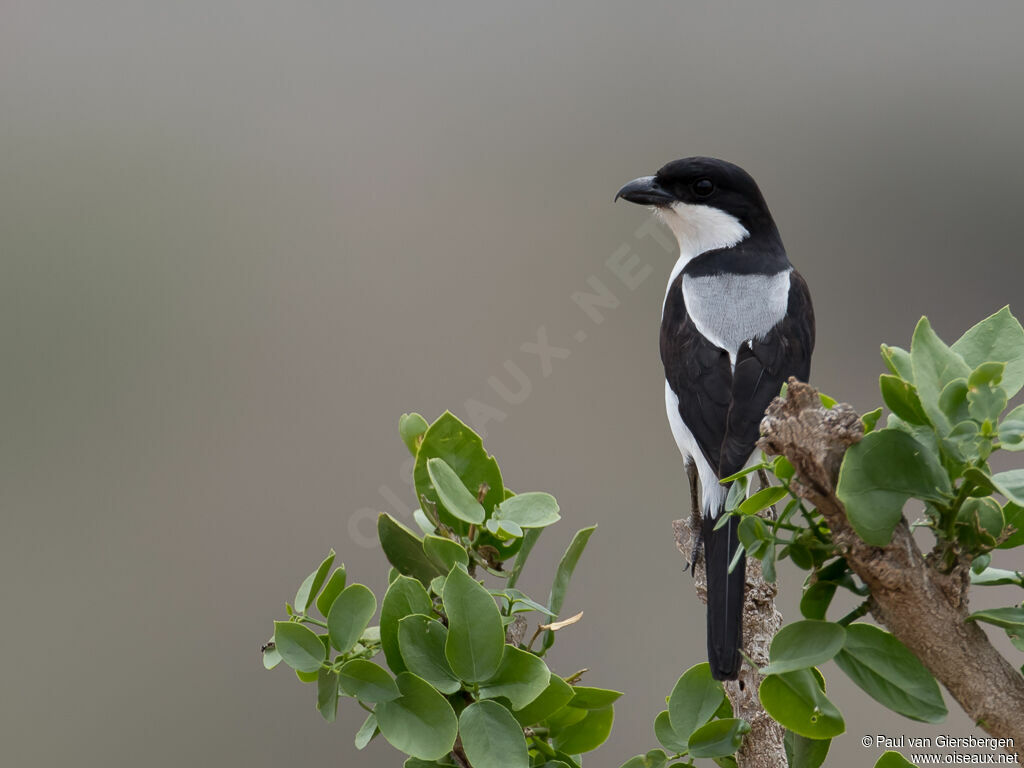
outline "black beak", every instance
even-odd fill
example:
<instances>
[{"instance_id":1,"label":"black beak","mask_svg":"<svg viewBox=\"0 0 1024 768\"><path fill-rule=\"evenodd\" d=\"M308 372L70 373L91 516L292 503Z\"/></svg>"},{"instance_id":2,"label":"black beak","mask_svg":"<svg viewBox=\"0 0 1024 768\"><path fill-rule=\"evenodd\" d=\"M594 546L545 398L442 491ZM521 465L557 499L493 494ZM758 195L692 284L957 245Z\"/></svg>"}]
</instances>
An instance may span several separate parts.
<instances>
[{"instance_id":1,"label":"black beak","mask_svg":"<svg viewBox=\"0 0 1024 768\"><path fill-rule=\"evenodd\" d=\"M668 192L660 185L655 176L648 176L636 179L623 186L617 193L613 202L621 198L636 204L658 206L667 206L676 202L676 198Z\"/></svg>"}]
</instances>

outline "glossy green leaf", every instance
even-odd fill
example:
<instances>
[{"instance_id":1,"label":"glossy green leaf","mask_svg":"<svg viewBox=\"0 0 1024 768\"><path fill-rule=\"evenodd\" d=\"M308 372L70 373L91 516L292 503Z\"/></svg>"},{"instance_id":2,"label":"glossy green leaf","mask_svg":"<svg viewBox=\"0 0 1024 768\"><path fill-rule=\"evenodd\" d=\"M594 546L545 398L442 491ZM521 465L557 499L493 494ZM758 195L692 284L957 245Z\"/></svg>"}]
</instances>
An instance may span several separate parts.
<instances>
[{"instance_id":1,"label":"glossy green leaf","mask_svg":"<svg viewBox=\"0 0 1024 768\"><path fill-rule=\"evenodd\" d=\"M388 560L400 574L415 578L426 587L432 579L444 573L427 556L423 548L423 541L413 532L386 513L381 513L378 518L378 535L383 550Z\"/></svg>"},{"instance_id":2,"label":"glossy green leaf","mask_svg":"<svg viewBox=\"0 0 1024 768\"><path fill-rule=\"evenodd\" d=\"M666 709L658 714L655 720L654 727L656 737L658 741L665 749L674 754L683 753L687 751L689 734L681 735L676 733L671 724L669 712Z\"/></svg>"},{"instance_id":3,"label":"glossy green leaf","mask_svg":"<svg viewBox=\"0 0 1024 768\"><path fill-rule=\"evenodd\" d=\"M355 659L345 663L338 674L340 687L346 694L367 703L375 703L393 700L399 696L399 690L394 680L388 672L378 665L365 659Z\"/></svg>"},{"instance_id":4,"label":"glossy green leaf","mask_svg":"<svg viewBox=\"0 0 1024 768\"><path fill-rule=\"evenodd\" d=\"M399 420L399 430L401 438L412 455L416 456L418 449L420 440L429 427L427 421L419 413L410 413L406 414L402 414Z\"/></svg>"},{"instance_id":5,"label":"glossy green leaf","mask_svg":"<svg viewBox=\"0 0 1024 768\"><path fill-rule=\"evenodd\" d=\"M746 516L741 519L737 528L737 535L745 551L753 558L758 559L764 556L768 548L773 547L773 537L764 520L756 516ZM733 566L730 565L730 572Z\"/></svg>"},{"instance_id":6,"label":"glossy green leaf","mask_svg":"<svg viewBox=\"0 0 1024 768\"><path fill-rule=\"evenodd\" d=\"M933 454L907 433L895 428L873 431L847 450L840 470L836 493L844 504L851 524L864 541L875 546L885 546L890 540L894 529L902 517L903 504L912 497L942 501L950 492L949 478Z\"/></svg>"},{"instance_id":7,"label":"glossy green leaf","mask_svg":"<svg viewBox=\"0 0 1024 768\"><path fill-rule=\"evenodd\" d=\"M588 710L584 718L578 722L562 729L554 739L554 744L557 749L568 754L581 754L596 749L609 737L614 718L613 708L609 707L604 709Z\"/></svg>"},{"instance_id":8,"label":"glossy green leaf","mask_svg":"<svg viewBox=\"0 0 1024 768\"><path fill-rule=\"evenodd\" d=\"M855 623L847 627L846 645L834 660L846 675L871 697L888 708L911 719L932 723L940 722L948 715L939 687L929 671L901 642L888 632L869 624Z\"/></svg>"},{"instance_id":9,"label":"glossy green leaf","mask_svg":"<svg viewBox=\"0 0 1024 768\"><path fill-rule=\"evenodd\" d=\"M1004 628L1018 635L1024 633L1024 607L1016 606L983 610L971 614L967 620L972 621L980 621Z\"/></svg>"},{"instance_id":10,"label":"glossy green leaf","mask_svg":"<svg viewBox=\"0 0 1024 768\"><path fill-rule=\"evenodd\" d=\"M371 712L355 735L355 745L358 751L365 748L379 732L377 725L376 715Z\"/></svg>"},{"instance_id":11,"label":"glossy green leaf","mask_svg":"<svg viewBox=\"0 0 1024 768\"><path fill-rule=\"evenodd\" d=\"M788 491L785 487L779 486L769 486L758 491L740 503L738 510L741 514L748 515L754 514L770 507L788 495Z\"/></svg>"},{"instance_id":12,"label":"glossy green leaf","mask_svg":"<svg viewBox=\"0 0 1024 768\"><path fill-rule=\"evenodd\" d=\"M326 618L334 601L344 589L346 585L346 573L345 566L342 565L335 569L319 594L316 599L317 610Z\"/></svg>"},{"instance_id":13,"label":"glossy green leaf","mask_svg":"<svg viewBox=\"0 0 1024 768\"><path fill-rule=\"evenodd\" d=\"M279 621L275 623L274 641L276 650L287 665L297 671L308 673L317 672L326 658L326 650L324 645L317 634L301 624L287 621Z\"/></svg>"},{"instance_id":14,"label":"glossy green leaf","mask_svg":"<svg viewBox=\"0 0 1024 768\"><path fill-rule=\"evenodd\" d=\"M876 762L874 768L917 768L914 764L905 759L901 754L895 751L885 751Z\"/></svg>"},{"instance_id":15,"label":"glossy green leaf","mask_svg":"<svg viewBox=\"0 0 1024 768\"><path fill-rule=\"evenodd\" d=\"M450 514L465 522L478 525L484 522L485 515L484 508L477 499L475 494L470 491L452 468L442 458L432 458L427 460L427 472L440 502Z\"/></svg>"},{"instance_id":16,"label":"glossy green leaf","mask_svg":"<svg viewBox=\"0 0 1024 768\"><path fill-rule=\"evenodd\" d=\"M711 721L694 731L688 741L689 753L692 758L711 758L722 757L735 753L741 745L743 736L750 731L750 725L746 720L735 718L730 718Z\"/></svg>"},{"instance_id":17,"label":"glossy green leaf","mask_svg":"<svg viewBox=\"0 0 1024 768\"><path fill-rule=\"evenodd\" d=\"M972 370L960 355L949 347L935 334L927 318L922 317L914 331L910 354L913 371L913 382L916 388L923 408L932 424L944 434L949 431L951 425L947 415L939 407L940 394L951 381L962 378L966 388L966 380Z\"/></svg>"},{"instance_id":18,"label":"glossy green leaf","mask_svg":"<svg viewBox=\"0 0 1024 768\"><path fill-rule=\"evenodd\" d=\"M404 672L398 675L396 682L401 695L397 698L378 704L375 711L380 731L390 744L404 753L423 760L439 760L452 750L458 731L458 719L448 701L424 680L408 672Z\"/></svg>"},{"instance_id":19,"label":"glossy green leaf","mask_svg":"<svg viewBox=\"0 0 1024 768\"><path fill-rule=\"evenodd\" d=\"M414 466L414 480L418 498L425 496L429 502L437 503L442 521L464 534L469 525L449 511L439 499L430 478L427 467L428 459L440 458L451 468L474 497L482 485L488 486L482 505L486 513L504 499L504 489L500 471L494 458L487 455L479 435L447 411L431 425L424 435Z\"/></svg>"},{"instance_id":20,"label":"glossy green leaf","mask_svg":"<svg viewBox=\"0 0 1024 768\"><path fill-rule=\"evenodd\" d=\"M523 730L507 709L492 701L477 701L464 710L459 719L459 729L466 756L474 768L529 768L529 758Z\"/></svg>"},{"instance_id":21,"label":"glossy green leaf","mask_svg":"<svg viewBox=\"0 0 1024 768\"><path fill-rule=\"evenodd\" d=\"M439 568L446 574L457 564L468 566L469 558L467 551L462 545L446 537L428 535L423 538L423 550L432 563Z\"/></svg>"},{"instance_id":22,"label":"glossy green leaf","mask_svg":"<svg viewBox=\"0 0 1024 768\"><path fill-rule=\"evenodd\" d=\"M504 651L505 637L500 614L494 600L485 588L460 568L454 567L448 577L444 587L443 600L449 623L445 654L452 669L461 680L471 683L486 681L494 675L500 665Z\"/></svg>"},{"instance_id":23,"label":"glossy green leaf","mask_svg":"<svg viewBox=\"0 0 1024 768\"><path fill-rule=\"evenodd\" d=\"M712 678L709 664L705 662L691 667L679 678L672 690L668 703L669 718L673 731L686 740L697 729L709 721L725 698L725 693L721 682Z\"/></svg>"},{"instance_id":24,"label":"glossy green leaf","mask_svg":"<svg viewBox=\"0 0 1024 768\"><path fill-rule=\"evenodd\" d=\"M800 602L800 612L807 619L825 620L827 611L837 590L837 585L830 582L819 581L808 586L804 592Z\"/></svg>"},{"instance_id":25,"label":"glossy green leaf","mask_svg":"<svg viewBox=\"0 0 1024 768\"><path fill-rule=\"evenodd\" d=\"M402 618L399 623L399 644L402 657L409 671L425 680L444 694L453 694L461 688L461 682L452 670L445 655L445 647L449 631L442 623L425 615L416 614Z\"/></svg>"},{"instance_id":26,"label":"glossy green leaf","mask_svg":"<svg viewBox=\"0 0 1024 768\"><path fill-rule=\"evenodd\" d=\"M759 697L763 707L780 724L800 735L815 739L833 738L845 731L845 724L841 715L821 689L811 668L764 677L759 690Z\"/></svg>"},{"instance_id":27,"label":"glossy green leaf","mask_svg":"<svg viewBox=\"0 0 1024 768\"><path fill-rule=\"evenodd\" d=\"M601 709L610 706L624 694L615 690L583 686L573 686L574 695L570 702L571 706L584 709Z\"/></svg>"},{"instance_id":28,"label":"glossy green leaf","mask_svg":"<svg viewBox=\"0 0 1024 768\"><path fill-rule=\"evenodd\" d=\"M566 683L562 678L552 674L548 684L544 691L524 707L514 712L516 719L523 725L532 725L546 719L565 706L574 697L573 688Z\"/></svg>"},{"instance_id":29,"label":"glossy green leaf","mask_svg":"<svg viewBox=\"0 0 1024 768\"><path fill-rule=\"evenodd\" d=\"M832 739L810 739L788 730L784 734L784 746L787 757L788 768L820 768L827 756Z\"/></svg>"},{"instance_id":30,"label":"glossy green leaf","mask_svg":"<svg viewBox=\"0 0 1024 768\"><path fill-rule=\"evenodd\" d=\"M846 635L844 627L836 623L819 620L805 620L785 625L772 640L769 653L770 663L760 671L762 675L777 674L817 666L834 657L843 647Z\"/></svg>"},{"instance_id":31,"label":"glossy green leaf","mask_svg":"<svg viewBox=\"0 0 1024 768\"><path fill-rule=\"evenodd\" d=\"M502 697L508 699L513 710L521 710L533 701L547 689L551 679L551 673L544 661L535 655L510 645L505 645L500 665L492 677L480 686L479 694L481 698L488 699Z\"/></svg>"},{"instance_id":32,"label":"glossy green leaf","mask_svg":"<svg viewBox=\"0 0 1024 768\"><path fill-rule=\"evenodd\" d=\"M374 594L363 584L352 584L343 590L334 603L328 615L328 630L332 646L340 653L348 653L359 639L376 611L377 603Z\"/></svg>"},{"instance_id":33,"label":"glossy green leaf","mask_svg":"<svg viewBox=\"0 0 1024 768\"><path fill-rule=\"evenodd\" d=\"M399 640L399 621L406 616L417 614L430 615L432 611L432 601L420 582L410 577L399 576L390 585L383 599L381 608L380 627L381 643L389 668L396 672L406 671L406 667L401 654Z\"/></svg>"},{"instance_id":34,"label":"glossy green leaf","mask_svg":"<svg viewBox=\"0 0 1024 768\"><path fill-rule=\"evenodd\" d=\"M535 492L530 492L512 496L501 503L494 514L497 519L515 522L523 529L536 528L543 528L560 520L559 507L554 497L547 493Z\"/></svg>"},{"instance_id":35,"label":"glossy green leaf","mask_svg":"<svg viewBox=\"0 0 1024 768\"><path fill-rule=\"evenodd\" d=\"M975 368L987 362L1006 362L1001 381L1002 386L1011 398L1024 386L1024 329L1006 306L997 312L971 328L957 341L952 345L952 351L960 355L970 368Z\"/></svg>"},{"instance_id":36,"label":"glossy green leaf","mask_svg":"<svg viewBox=\"0 0 1024 768\"><path fill-rule=\"evenodd\" d=\"M328 556L324 559L316 570L307 576L297 591L293 605L295 612L301 614L305 613L313 599L319 592L335 559L335 551L331 549Z\"/></svg>"},{"instance_id":37,"label":"glossy green leaf","mask_svg":"<svg viewBox=\"0 0 1024 768\"><path fill-rule=\"evenodd\" d=\"M572 541L559 562L548 602L548 608L554 615L560 615L572 575L592 534L596 529L596 525L578 530ZM554 632L548 629L543 636L543 649L550 648L554 642Z\"/></svg>"},{"instance_id":38,"label":"glossy green leaf","mask_svg":"<svg viewBox=\"0 0 1024 768\"><path fill-rule=\"evenodd\" d=\"M321 668L318 673L317 686L317 708L323 718L328 722L333 722L336 718L338 698L339 682L338 674L332 670Z\"/></svg>"},{"instance_id":39,"label":"glossy green leaf","mask_svg":"<svg viewBox=\"0 0 1024 768\"><path fill-rule=\"evenodd\" d=\"M922 406L916 390L912 384L897 376L882 374L879 381L882 397L887 407L900 418L912 424L923 425L929 424L928 417Z\"/></svg>"}]
</instances>

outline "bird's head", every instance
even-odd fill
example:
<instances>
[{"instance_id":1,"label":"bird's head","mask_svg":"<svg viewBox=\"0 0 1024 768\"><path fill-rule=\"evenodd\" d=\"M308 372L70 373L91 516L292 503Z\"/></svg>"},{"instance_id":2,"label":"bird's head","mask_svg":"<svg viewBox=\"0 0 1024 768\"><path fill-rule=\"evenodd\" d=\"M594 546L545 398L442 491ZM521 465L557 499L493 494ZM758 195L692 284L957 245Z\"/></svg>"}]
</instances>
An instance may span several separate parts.
<instances>
[{"instance_id":1,"label":"bird's head","mask_svg":"<svg viewBox=\"0 0 1024 768\"><path fill-rule=\"evenodd\" d=\"M615 198L653 207L674 232L684 253L695 255L721 248L728 248L752 236L778 238L778 233L766 203L754 179L739 166L719 159L704 157L690 157L668 163L654 175L636 179L621 187Z\"/></svg>"}]
</instances>

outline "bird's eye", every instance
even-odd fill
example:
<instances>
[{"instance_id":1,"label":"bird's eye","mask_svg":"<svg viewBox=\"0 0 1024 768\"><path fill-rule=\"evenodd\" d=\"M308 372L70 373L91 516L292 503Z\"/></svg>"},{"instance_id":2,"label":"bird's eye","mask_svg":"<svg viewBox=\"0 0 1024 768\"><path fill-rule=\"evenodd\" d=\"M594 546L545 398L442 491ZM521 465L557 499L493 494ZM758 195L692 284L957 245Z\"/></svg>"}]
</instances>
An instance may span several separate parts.
<instances>
[{"instance_id":1,"label":"bird's eye","mask_svg":"<svg viewBox=\"0 0 1024 768\"><path fill-rule=\"evenodd\" d=\"M710 179L702 178L693 183L692 188L695 194L699 197L709 197L715 190L715 185Z\"/></svg>"}]
</instances>

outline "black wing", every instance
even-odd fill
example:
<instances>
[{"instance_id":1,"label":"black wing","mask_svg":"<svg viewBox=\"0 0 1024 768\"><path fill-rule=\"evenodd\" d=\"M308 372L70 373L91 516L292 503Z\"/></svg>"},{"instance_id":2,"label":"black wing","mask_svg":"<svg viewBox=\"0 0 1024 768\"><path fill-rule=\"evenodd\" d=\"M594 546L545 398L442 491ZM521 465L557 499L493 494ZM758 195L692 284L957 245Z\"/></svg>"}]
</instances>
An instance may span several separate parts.
<instances>
[{"instance_id":1,"label":"black wing","mask_svg":"<svg viewBox=\"0 0 1024 768\"><path fill-rule=\"evenodd\" d=\"M661 332L661 354L668 382L678 397L680 416L693 434L705 457L721 478L741 470L757 444L760 422L767 407L790 375L806 382L810 369L810 359L814 344L814 316L808 288L803 278L794 270L791 275L787 312L783 319L762 338L740 348L734 370L730 370L728 353L700 335L687 313L682 292L682 273L673 283L667 297Z\"/></svg>"}]
</instances>

